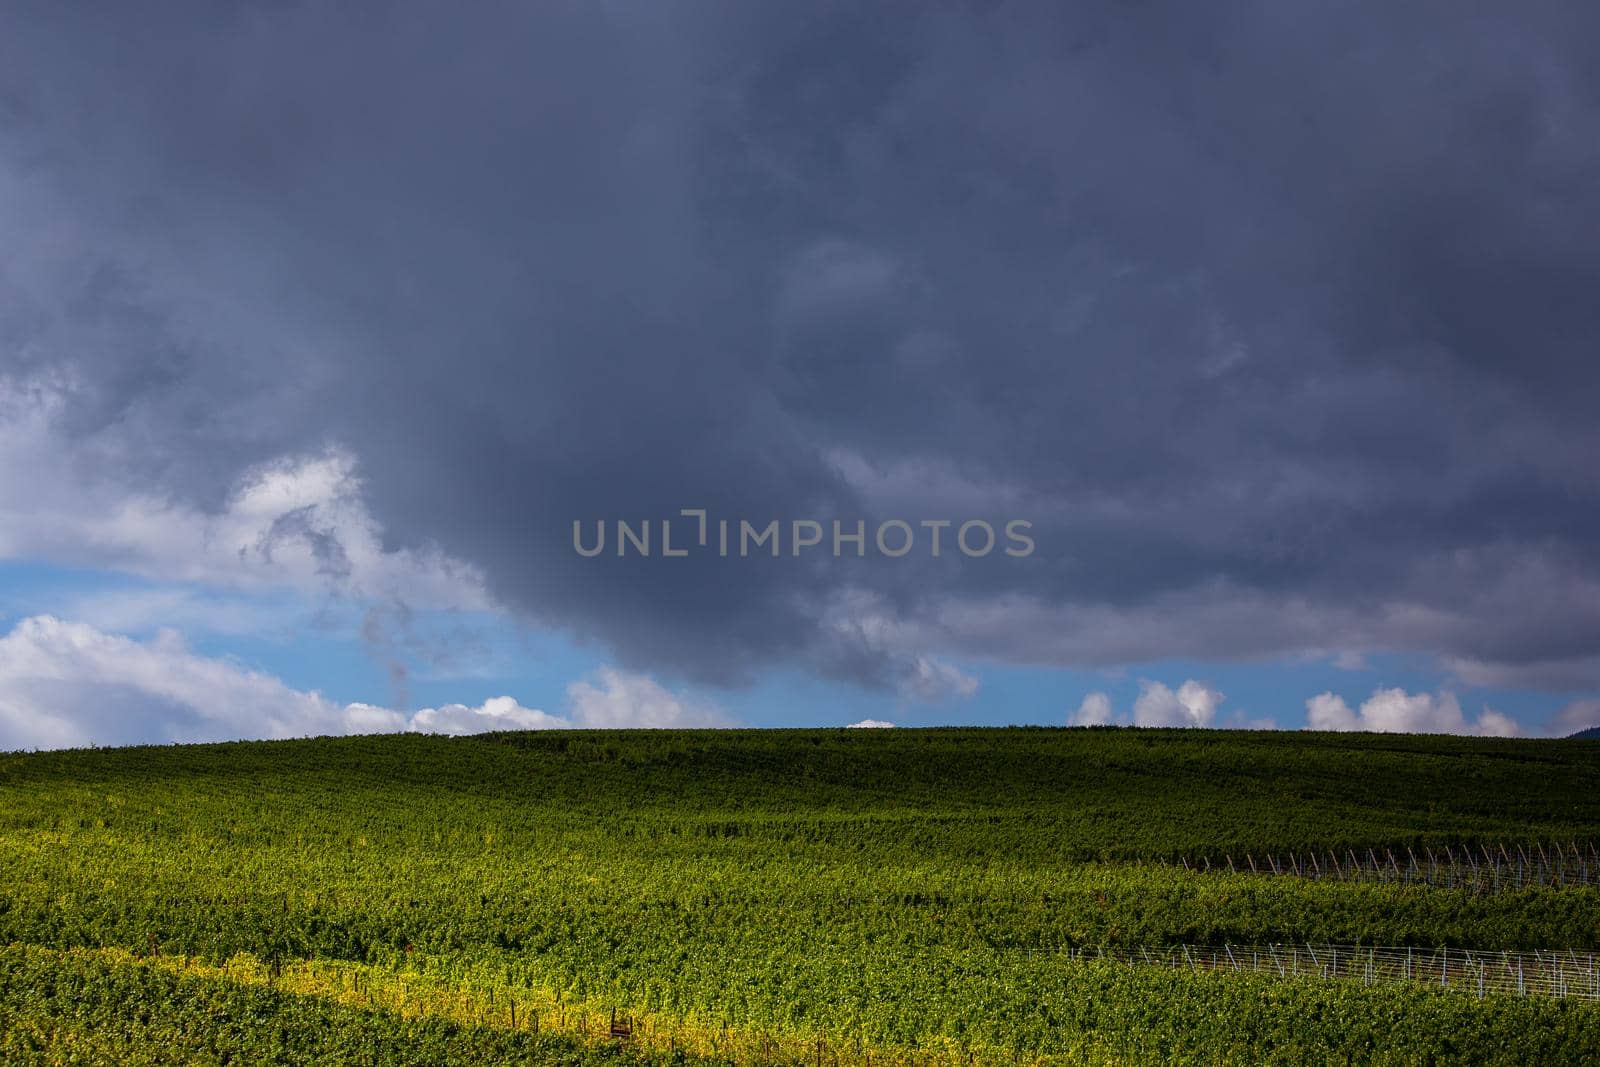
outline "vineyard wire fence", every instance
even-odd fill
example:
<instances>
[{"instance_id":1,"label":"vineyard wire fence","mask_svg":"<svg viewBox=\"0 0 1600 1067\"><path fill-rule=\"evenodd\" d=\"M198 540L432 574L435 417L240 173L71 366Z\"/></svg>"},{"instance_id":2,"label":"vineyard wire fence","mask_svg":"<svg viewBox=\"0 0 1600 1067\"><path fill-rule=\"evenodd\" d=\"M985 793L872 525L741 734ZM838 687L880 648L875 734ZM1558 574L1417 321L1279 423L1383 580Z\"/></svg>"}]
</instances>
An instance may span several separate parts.
<instances>
[{"instance_id":1,"label":"vineyard wire fence","mask_svg":"<svg viewBox=\"0 0 1600 1067\"><path fill-rule=\"evenodd\" d=\"M1423 884L1488 893L1534 886L1600 886L1600 851L1594 842L1571 842L1563 844L1447 846L1417 850L1409 847L1324 850L1277 854L1228 854L1214 863L1211 857L1157 861L1164 866L1182 866L1185 870L1304 878L1320 880Z\"/></svg>"},{"instance_id":2,"label":"vineyard wire fence","mask_svg":"<svg viewBox=\"0 0 1600 1067\"><path fill-rule=\"evenodd\" d=\"M1600 1001L1600 954L1553 950L1491 951L1463 949L1424 950L1408 947L1345 944L1276 943L1263 945L1172 945L1155 948L1101 947L1064 949L1069 958L1187 969L1194 971L1261 973L1286 978L1303 976L1356 981L1368 986L1384 983L1408 983L1477 995L1502 994Z\"/></svg>"},{"instance_id":3,"label":"vineyard wire fence","mask_svg":"<svg viewBox=\"0 0 1600 1067\"><path fill-rule=\"evenodd\" d=\"M1170 945L1157 948L1086 947L1057 950L1052 954L1115 966L1187 968L1192 971L1256 973L1284 978L1305 977L1358 982L1366 986L1405 983L1481 998L1492 995L1541 996L1600 1002L1600 954L1549 950L1489 951L1323 943L1273 943L1262 945ZM673 1054L682 1051L724 1058L731 1064L789 1064L810 1067L975 1067L977 1048L958 1042L940 1041L896 1047L873 1047L857 1035L853 1038L786 1035L732 1028L728 1021L686 1028L681 1020L633 1013L618 1005L599 1011L591 1004L533 1007L512 993L469 989L428 989L372 983L358 972L348 975L349 991L366 1004L409 1013L426 1013L442 1004L456 1009L448 1013L471 1023L539 1034L546 1031L577 1036L588 1045L608 1041L644 1045ZM276 981L282 974L258 961L246 968ZM983 1049L983 1062L991 1062L1002 1049ZM219 970L230 977L239 965L225 961ZM999 1057L1022 1063L1023 1050ZM625 1032L619 1032L618 1018L626 1018Z\"/></svg>"}]
</instances>

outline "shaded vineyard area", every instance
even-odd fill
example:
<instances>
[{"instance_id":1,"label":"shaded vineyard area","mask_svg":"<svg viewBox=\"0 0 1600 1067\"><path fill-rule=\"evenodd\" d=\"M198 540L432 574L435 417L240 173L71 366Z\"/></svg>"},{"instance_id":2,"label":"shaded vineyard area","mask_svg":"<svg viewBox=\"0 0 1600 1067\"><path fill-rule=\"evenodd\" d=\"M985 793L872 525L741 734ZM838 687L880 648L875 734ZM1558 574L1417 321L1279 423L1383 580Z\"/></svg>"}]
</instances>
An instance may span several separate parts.
<instances>
[{"instance_id":1,"label":"shaded vineyard area","mask_svg":"<svg viewBox=\"0 0 1600 1067\"><path fill-rule=\"evenodd\" d=\"M623 1045L643 1051L652 1033L674 1035L662 1054L781 1061L818 1048L837 1058L951 1055L951 1062L1141 1062L1168 1053L1195 1058L1373 1057L1394 1011L1416 1021L1405 1047L1446 1060L1509 1040L1529 1024L1559 1028L1546 1063L1596 1039L1600 1008L1583 994L1600 941L1600 890L1592 882L1592 842L1600 825L1600 743L1452 738L1122 730L559 732L456 737L403 736L0 755L0 941L43 953L123 951L151 966L177 957L206 968L251 958L273 976L343 973L416 1003L496 1005L550 1020L601 1018L614 1009L641 1026ZM299 996L339 998L342 987L308 986Z\"/></svg>"},{"instance_id":2,"label":"shaded vineyard area","mask_svg":"<svg viewBox=\"0 0 1600 1067\"><path fill-rule=\"evenodd\" d=\"M414 975L314 965L275 970L254 959L236 959L219 968L110 951L60 953L14 945L0 950L0 1017L8 1021L0 1045L5 1062L128 1065L246 1062L256 1064L563 1064L778 1064L796 1067L960 1067L985 1059L1037 1062L1024 1047L986 1048L958 1038L887 1047L846 1035L805 1036L668 1018L635 1021L636 1031L624 1040L610 1035L604 1011L544 1007L545 1021L523 991L458 990L417 983ZM1171 973L1083 957L1068 972L1072 1009L1059 1017L1051 1061L1090 1064L1166 1062L1357 1062L1584 1063L1600 1051L1600 1036L1589 1016L1559 1001L1495 996L1471 1000L1411 985L1353 986L1301 975L1278 979L1255 974Z\"/></svg>"},{"instance_id":3,"label":"shaded vineyard area","mask_svg":"<svg viewBox=\"0 0 1600 1067\"><path fill-rule=\"evenodd\" d=\"M1225 863L1213 864L1208 855L1191 862L1186 856L1177 861L1186 870L1210 871L1340 881L1369 881L1432 885L1484 893L1538 886L1600 886L1600 851L1593 842L1559 842L1507 843L1433 847L1422 846L1419 852L1408 846L1375 848L1314 851L1301 853L1225 856Z\"/></svg>"}]
</instances>

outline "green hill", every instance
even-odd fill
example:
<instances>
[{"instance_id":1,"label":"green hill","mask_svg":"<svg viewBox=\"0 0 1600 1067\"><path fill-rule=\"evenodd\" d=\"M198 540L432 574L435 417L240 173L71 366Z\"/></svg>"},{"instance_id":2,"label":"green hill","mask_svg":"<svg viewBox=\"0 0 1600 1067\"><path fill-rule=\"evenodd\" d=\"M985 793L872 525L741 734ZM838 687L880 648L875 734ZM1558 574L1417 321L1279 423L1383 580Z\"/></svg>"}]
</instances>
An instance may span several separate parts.
<instances>
[{"instance_id":1,"label":"green hill","mask_svg":"<svg viewBox=\"0 0 1600 1067\"><path fill-rule=\"evenodd\" d=\"M182 1022L140 1007L141 991L185 981L185 994L270 1015L278 1053L252 1047L265 1062L339 1062L337 1049L296 1060L300 1031L386 1032L419 1015L465 1029L426 1037L466 1063L588 1056L614 1009L641 1020L630 1055L814 1061L816 1052L888 1062L1058 1060L1371 1058L1493 1060L1513 1037L1551 1064L1600 1049L1600 1007L1570 999L1477 997L1450 989L1117 965L1081 957L1083 949L1326 943L1485 950L1600 948L1600 891L1583 885L1461 886L1226 873L1270 854L1431 856L1467 846L1589 842L1600 825L1600 760L1561 741L1192 731L1016 730L542 732L447 738L415 735L0 755L0 941L15 946L0 968L36 977L4 985L44 1055L81 1037L64 1003L21 993L54 969L100 991L104 1014L125 1021L117 1057ZM513 1017L545 1044L505 1045Z\"/></svg>"}]
</instances>

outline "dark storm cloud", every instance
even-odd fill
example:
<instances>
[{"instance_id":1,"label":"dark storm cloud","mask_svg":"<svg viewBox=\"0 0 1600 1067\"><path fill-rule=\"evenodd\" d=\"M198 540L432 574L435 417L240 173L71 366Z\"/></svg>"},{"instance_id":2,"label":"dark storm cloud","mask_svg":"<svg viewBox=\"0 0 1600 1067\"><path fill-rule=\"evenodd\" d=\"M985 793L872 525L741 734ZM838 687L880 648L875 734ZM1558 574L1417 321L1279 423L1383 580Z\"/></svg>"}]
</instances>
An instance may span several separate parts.
<instances>
[{"instance_id":1,"label":"dark storm cloud","mask_svg":"<svg viewBox=\"0 0 1600 1067\"><path fill-rule=\"evenodd\" d=\"M285 453L341 446L357 458L372 509L395 544L434 544L483 568L499 598L525 616L605 642L631 663L723 679L781 660L877 684L904 678L924 650L1085 664L1174 655L1246 656L1347 647L1427 649L1473 670L1578 687L1600 684L1600 480L1595 334L1600 318L1600 19L1573 3L1464 12L1458 5L568 5L478 7L258 5L147 8L14 5L0 35L0 164L35 210L0 215L24 240L0 252L0 329L11 379L57 392L62 441L117 477L214 507L243 468ZM697 505L729 518L1032 518L1039 551L1027 560L579 560L570 548L571 520L665 518Z\"/></svg>"}]
</instances>

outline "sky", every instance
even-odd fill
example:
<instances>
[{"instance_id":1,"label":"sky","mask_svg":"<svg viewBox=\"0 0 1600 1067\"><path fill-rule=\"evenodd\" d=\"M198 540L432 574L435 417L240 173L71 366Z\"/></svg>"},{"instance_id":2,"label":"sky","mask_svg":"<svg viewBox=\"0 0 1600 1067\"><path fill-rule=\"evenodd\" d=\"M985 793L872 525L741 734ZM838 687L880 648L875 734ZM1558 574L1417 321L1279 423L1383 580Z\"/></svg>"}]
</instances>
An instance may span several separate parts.
<instances>
[{"instance_id":1,"label":"sky","mask_svg":"<svg viewBox=\"0 0 1600 1067\"><path fill-rule=\"evenodd\" d=\"M1565 735L1600 718L1600 10L1581 4L970 3L197 3L103 5L17 0L0 10L0 749L360 732L609 726L1144 725Z\"/></svg>"}]
</instances>

